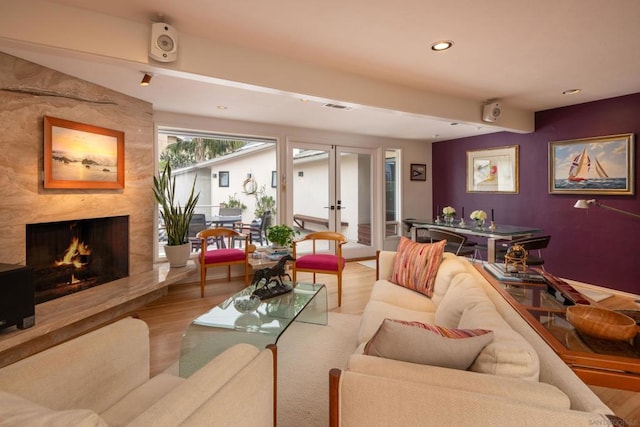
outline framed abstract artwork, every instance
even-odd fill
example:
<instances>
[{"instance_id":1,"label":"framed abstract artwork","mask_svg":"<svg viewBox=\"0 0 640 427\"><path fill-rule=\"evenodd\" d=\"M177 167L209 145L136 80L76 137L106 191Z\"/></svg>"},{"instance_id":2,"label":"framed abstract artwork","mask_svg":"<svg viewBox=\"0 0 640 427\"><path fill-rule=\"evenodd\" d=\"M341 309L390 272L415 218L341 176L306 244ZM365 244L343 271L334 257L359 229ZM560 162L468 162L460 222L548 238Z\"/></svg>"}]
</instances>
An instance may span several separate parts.
<instances>
[{"instance_id":1,"label":"framed abstract artwork","mask_svg":"<svg viewBox=\"0 0 640 427\"><path fill-rule=\"evenodd\" d=\"M415 181L426 181L426 164L411 164L410 167L410 180Z\"/></svg>"},{"instance_id":2,"label":"framed abstract artwork","mask_svg":"<svg viewBox=\"0 0 640 427\"><path fill-rule=\"evenodd\" d=\"M124 189L124 132L52 117L44 116L44 188L73 189Z\"/></svg>"},{"instance_id":3,"label":"framed abstract artwork","mask_svg":"<svg viewBox=\"0 0 640 427\"><path fill-rule=\"evenodd\" d=\"M470 193L480 192L497 193L510 193L514 194L519 192L519 146L515 145L477 150L471 150L467 151L466 186L466 191Z\"/></svg>"},{"instance_id":4,"label":"framed abstract artwork","mask_svg":"<svg viewBox=\"0 0 640 427\"><path fill-rule=\"evenodd\" d=\"M635 178L634 165L634 135L630 133L598 137L550 142L548 155L549 189L549 194L591 194L614 195L633 195Z\"/></svg>"}]
</instances>

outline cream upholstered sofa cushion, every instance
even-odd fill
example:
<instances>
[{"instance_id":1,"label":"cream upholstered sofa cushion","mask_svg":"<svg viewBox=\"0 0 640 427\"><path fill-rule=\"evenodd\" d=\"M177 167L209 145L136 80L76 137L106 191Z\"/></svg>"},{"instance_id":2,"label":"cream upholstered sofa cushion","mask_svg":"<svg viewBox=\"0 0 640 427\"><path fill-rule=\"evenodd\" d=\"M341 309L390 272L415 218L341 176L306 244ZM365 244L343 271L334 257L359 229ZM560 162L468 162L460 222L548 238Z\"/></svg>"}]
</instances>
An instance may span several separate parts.
<instances>
[{"instance_id":1,"label":"cream upholstered sofa cushion","mask_svg":"<svg viewBox=\"0 0 640 427\"><path fill-rule=\"evenodd\" d=\"M369 301L362 315L360 326L358 332L357 343L361 344L365 343L371 339L385 319L388 318L411 321L415 321L434 324L435 313L431 312L427 312L419 310L414 310L397 306L393 304L381 301ZM425 298L427 297L409 290L418 298ZM403 288L396 286L399 290Z\"/></svg>"},{"instance_id":2,"label":"cream upholstered sofa cushion","mask_svg":"<svg viewBox=\"0 0 640 427\"><path fill-rule=\"evenodd\" d=\"M435 313L435 322L440 325L452 328L467 329L486 329L494 331L494 339L480 353L470 368L473 371L537 381L539 377L540 367L538 355L529 342L511 328L498 312L494 304L486 294L473 275L468 273L461 273L454 277L448 291L438 306Z\"/></svg>"},{"instance_id":3,"label":"cream upholstered sofa cushion","mask_svg":"<svg viewBox=\"0 0 640 427\"><path fill-rule=\"evenodd\" d=\"M555 386L540 382L524 381L514 378L499 377L475 372L456 370L430 365L419 365L412 363L357 354L353 354L349 360L346 368L350 371L421 383L436 386L447 387L456 390L476 392L509 399L529 404L560 409L570 409L570 402L568 396Z\"/></svg>"},{"instance_id":4,"label":"cream upholstered sofa cushion","mask_svg":"<svg viewBox=\"0 0 640 427\"><path fill-rule=\"evenodd\" d=\"M126 318L36 354L0 369L0 389L16 394L33 402L55 410L62 410L72 408L83 408L90 409L97 413L102 413L122 397L149 380L149 332L145 323L136 319ZM74 361L91 361L87 363L74 363Z\"/></svg>"},{"instance_id":5,"label":"cream upholstered sofa cushion","mask_svg":"<svg viewBox=\"0 0 640 427\"><path fill-rule=\"evenodd\" d=\"M91 410L83 409L63 410L57 411L49 409L18 396L0 390L0 426L7 427L46 427L106 427L108 426L100 416Z\"/></svg>"},{"instance_id":6,"label":"cream upholstered sofa cushion","mask_svg":"<svg viewBox=\"0 0 640 427\"><path fill-rule=\"evenodd\" d=\"M416 311L431 312L435 312L436 306L430 298L426 298L424 295L410 289L402 287L386 280L377 280L372 289L369 300L372 301L379 301L391 304L403 308Z\"/></svg>"},{"instance_id":7,"label":"cream upholstered sofa cushion","mask_svg":"<svg viewBox=\"0 0 640 427\"><path fill-rule=\"evenodd\" d=\"M129 393L100 415L111 427L124 426L144 412L152 406L159 400L169 393L186 380L173 375L163 374L159 374Z\"/></svg>"},{"instance_id":8,"label":"cream upholstered sofa cushion","mask_svg":"<svg viewBox=\"0 0 640 427\"><path fill-rule=\"evenodd\" d=\"M464 311L459 323L458 327L463 329L472 328L488 329L494 331L494 340L482 350L469 369L473 371L509 377L513 377L527 380L538 381L540 372L540 364L538 356L531 344L509 326L506 322L497 312L491 303L480 303Z\"/></svg>"}]
</instances>

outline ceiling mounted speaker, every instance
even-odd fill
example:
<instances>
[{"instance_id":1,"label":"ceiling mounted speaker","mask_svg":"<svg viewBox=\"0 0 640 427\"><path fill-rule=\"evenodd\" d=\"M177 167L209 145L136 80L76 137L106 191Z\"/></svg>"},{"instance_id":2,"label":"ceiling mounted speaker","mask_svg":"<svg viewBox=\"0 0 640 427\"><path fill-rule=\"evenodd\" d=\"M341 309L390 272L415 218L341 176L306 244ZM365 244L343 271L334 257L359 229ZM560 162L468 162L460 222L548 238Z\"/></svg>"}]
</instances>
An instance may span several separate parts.
<instances>
[{"instance_id":1,"label":"ceiling mounted speaker","mask_svg":"<svg viewBox=\"0 0 640 427\"><path fill-rule=\"evenodd\" d=\"M486 122L493 122L497 121L500 117L502 113L501 112L501 108L500 104L496 102L491 102L493 103L488 103L483 106L482 120Z\"/></svg>"},{"instance_id":2,"label":"ceiling mounted speaker","mask_svg":"<svg viewBox=\"0 0 640 427\"><path fill-rule=\"evenodd\" d=\"M157 61L164 62L172 62L177 60L178 46L178 35L176 29L165 23L152 23L149 57Z\"/></svg>"}]
</instances>

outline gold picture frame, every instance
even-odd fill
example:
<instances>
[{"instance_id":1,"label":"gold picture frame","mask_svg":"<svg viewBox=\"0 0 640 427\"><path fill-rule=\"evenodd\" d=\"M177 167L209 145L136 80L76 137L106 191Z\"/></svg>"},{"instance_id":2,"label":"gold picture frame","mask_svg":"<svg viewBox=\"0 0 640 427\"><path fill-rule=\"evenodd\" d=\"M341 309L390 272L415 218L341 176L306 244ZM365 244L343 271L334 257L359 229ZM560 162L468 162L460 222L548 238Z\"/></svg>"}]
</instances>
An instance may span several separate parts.
<instances>
[{"instance_id":1,"label":"gold picture frame","mask_svg":"<svg viewBox=\"0 0 640 427\"><path fill-rule=\"evenodd\" d=\"M484 149L467 151L467 174L466 179L467 185L465 190L469 193L498 193L517 194L519 191L519 145L513 145Z\"/></svg>"},{"instance_id":2,"label":"gold picture frame","mask_svg":"<svg viewBox=\"0 0 640 427\"><path fill-rule=\"evenodd\" d=\"M124 189L124 132L75 122L57 118L44 116L44 188L59 189Z\"/></svg>"},{"instance_id":3,"label":"gold picture frame","mask_svg":"<svg viewBox=\"0 0 640 427\"><path fill-rule=\"evenodd\" d=\"M635 174L634 169L634 134L629 133L615 135L549 142L548 166L549 176L549 194L589 194L612 195L634 195Z\"/></svg>"}]
</instances>

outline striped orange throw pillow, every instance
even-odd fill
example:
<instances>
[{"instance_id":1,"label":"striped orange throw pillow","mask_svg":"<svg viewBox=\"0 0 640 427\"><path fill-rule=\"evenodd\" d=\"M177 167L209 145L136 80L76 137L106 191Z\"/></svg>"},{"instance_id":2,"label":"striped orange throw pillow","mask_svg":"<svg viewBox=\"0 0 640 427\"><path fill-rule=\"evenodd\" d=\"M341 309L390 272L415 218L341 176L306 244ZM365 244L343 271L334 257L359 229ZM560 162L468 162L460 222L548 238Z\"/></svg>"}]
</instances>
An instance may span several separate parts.
<instances>
[{"instance_id":1,"label":"striped orange throw pillow","mask_svg":"<svg viewBox=\"0 0 640 427\"><path fill-rule=\"evenodd\" d=\"M429 297L432 296L437 272L442 259L446 241L444 240L434 243L418 243L405 237L401 237L397 250L393 271L390 280L393 283L413 290L421 293Z\"/></svg>"}]
</instances>

